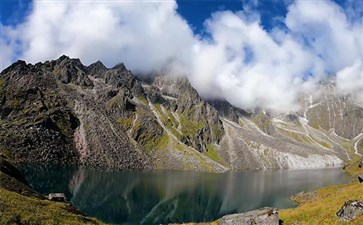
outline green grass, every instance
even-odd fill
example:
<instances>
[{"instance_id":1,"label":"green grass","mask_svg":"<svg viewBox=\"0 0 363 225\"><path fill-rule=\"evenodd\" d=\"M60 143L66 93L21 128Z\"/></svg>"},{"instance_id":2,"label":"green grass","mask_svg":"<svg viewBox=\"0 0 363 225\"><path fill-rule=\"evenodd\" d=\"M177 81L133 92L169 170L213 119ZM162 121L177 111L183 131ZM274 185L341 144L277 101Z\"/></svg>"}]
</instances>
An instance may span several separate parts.
<instances>
[{"instance_id":1,"label":"green grass","mask_svg":"<svg viewBox=\"0 0 363 225\"><path fill-rule=\"evenodd\" d=\"M362 184L355 182L353 183L334 186L322 189L316 191L317 197L313 199L305 201L300 202L301 204L296 208L280 210L280 219L284 220L284 225L292 225L296 224L307 225L335 225L342 224L339 219L336 215L336 213L347 200L362 199L363 197L363 191ZM363 217L359 217L352 222L346 223L354 225L363 224Z\"/></svg>"},{"instance_id":2,"label":"green grass","mask_svg":"<svg viewBox=\"0 0 363 225\"><path fill-rule=\"evenodd\" d=\"M5 85L5 83L3 79L0 79L0 89L1 91L4 87Z\"/></svg>"},{"instance_id":3,"label":"green grass","mask_svg":"<svg viewBox=\"0 0 363 225\"><path fill-rule=\"evenodd\" d=\"M161 108L160 104L156 103L154 106L158 112L159 116L160 114L160 119L161 121L171 133L173 133L174 137L175 135L177 139L180 140L182 136L179 131L174 127L177 127L178 125L178 123L174 116L173 116L171 112L168 112L168 115L170 116L165 115L162 109Z\"/></svg>"},{"instance_id":4,"label":"green grass","mask_svg":"<svg viewBox=\"0 0 363 225\"><path fill-rule=\"evenodd\" d=\"M216 150L214 145L210 144L208 144L206 148L206 151L203 152L204 156L205 155L214 161L224 165L226 165L226 162L222 159L224 158L221 158Z\"/></svg>"},{"instance_id":5,"label":"green grass","mask_svg":"<svg viewBox=\"0 0 363 225\"><path fill-rule=\"evenodd\" d=\"M243 119L239 119L238 122L241 127L245 127L245 125L243 121L241 120Z\"/></svg>"},{"instance_id":6,"label":"green grass","mask_svg":"<svg viewBox=\"0 0 363 225\"><path fill-rule=\"evenodd\" d=\"M267 132L268 128L272 125L272 123L269 118L265 115L261 113L262 114L259 114L252 118L252 122L254 122L262 131Z\"/></svg>"},{"instance_id":7,"label":"green grass","mask_svg":"<svg viewBox=\"0 0 363 225\"><path fill-rule=\"evenodd\" d=\"M181 131L184 136L192 136L196 135L201 128L205 127L205 123L203 121L195 122L192 119L188 118L187 114L183 113L180 115L180 119L181 127L182 125Z\"/></svg>"},{"instance_id":8,"label":"green grass","mask_svg":"<svg viewBox=\"0 0 363 225\"><path fill-rule=\"evenodd\" d=\"M132 128L133 118L131 117L127 118L123 118L121 117L117 119L118 124L120 125L123 131L126 131Z\"/></svg>"},{"instance_id":9,"label":"green grass","mask_svg":"<svg viewBox=\"0 0 363 225\"><path fill-rule=\"evenodd\" d=\"M298 198L293 198L293 200L300 204L295 208L280 210L280 219L284 220L284 225L292 225L296 224L307 225L313 225L317 224L328 225L335 225L342 224L336 215L336 213L347 200L363 199L363 185L357 182L357 180L352 183L345 184L324 188L316 191L316 198L306 200L302 197ZM363 169L358 167L360 161L359 157L357 157L345 167L345 172L354 177L363 173ZM346 224L358 225L363 224L363 217L359 217L353 221Z\"/></svg>"},{"instance_id":10,"label":"green grass","mask_svg":"<svg viewBox=\"0 0 363 225\"><path fill-rule=\"evenodd\" d=\"M163 150L167 148L169 141L169 137L167 133L166 135L165 131L159 142L157 146L157 149L159 149Z\"/></svg>"},{"instance_id":11,"label":"green grass","mask_svg":"<svg viewBox=\"0 0 363 225\"><path fill-rule=\"evenodd\" d=\"M143 105L147 106L148 104L148 100L143 96L138 96L137 98Z\"/></svg>"},{"instance_id":12,"label":"green grass","mask_svg":"<svg viewBox=\"0 0 363 225\"><path fill-rule=\"evenodd\" d=\"M86 217L80 214L71 207L63 203L58 203L25 196L0 188L0 224L6 224L41 225L60 225L64 224L66 225L70 224L74 225L91 224L103 224L95 219Z\"/></svg>"},{"instance_id":13,"label":"green grass","mask_svg":"<svg viewBox=\"0 0 363 225\"><path fill-rule=\"evenodd\" d=\"M174 116L169 110L168 112L168 116L171 121L173 124L173 126L178 127L179 123Z\"/></svg>"}]
</instances>

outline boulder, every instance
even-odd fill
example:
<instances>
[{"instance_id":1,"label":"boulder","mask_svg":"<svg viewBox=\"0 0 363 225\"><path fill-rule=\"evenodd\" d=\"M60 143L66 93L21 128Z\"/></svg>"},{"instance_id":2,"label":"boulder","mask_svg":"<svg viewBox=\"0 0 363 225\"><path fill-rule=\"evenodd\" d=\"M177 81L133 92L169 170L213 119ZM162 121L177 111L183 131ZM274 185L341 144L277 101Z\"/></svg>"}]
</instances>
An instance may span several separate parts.
<instances>
[{"instance_id":1,"label":"boulder","mask_svg":"<svg viewBox=\"0 0 363 225\"><path fill-rule=\"evenodd\" d=\"M66 197L64 193L51 193L48 195L48 199L51 201L62 202L66 202L66 200L67 202Z\"/></svg>"},{"instance_id":2,"label":"boulder","mask_svg":"<svg viewBox=\"0 0 363 225\"><path fill-rule=\"evenodd\" d=\"M359 216L362 216L363 214L363 201L361 200L348 200L350 201L346 201L342 207L336 214L339 217L340 221L346 222L354 219Z\"/></svg>"},{"instance_id":3,"label":"boulder","mask_svg":"<svg viewBox=\"0 0 363 225\"><path fill-rule=\"evenodd\" d=\"M359 164L359 168L362 168L363 166L363 162L362 160Z\"/></svg>"},{"instance_id":4,"label":"boulder","mask_svg":"<svg viewBox=\"0 0 363 225\"><path fill-rule=\"evenodd\" d=\"M363 181L363 174L359 175L358 176L358 180L361 184Z\"/></svg>"},{"instance_id":5,"label":"boulder","mask_svg":"<svg viewBox=\"0 0 363 225\"><path fill-rule=\"evenodd\" d=\"M280 221L278 215L278 210L273 208L263 208L261 209L255 210L243 213L234 214L223 216L219 221L218 225L252 225L250 224L257 225L279 225Z\"/></svg>"}]
</instances>

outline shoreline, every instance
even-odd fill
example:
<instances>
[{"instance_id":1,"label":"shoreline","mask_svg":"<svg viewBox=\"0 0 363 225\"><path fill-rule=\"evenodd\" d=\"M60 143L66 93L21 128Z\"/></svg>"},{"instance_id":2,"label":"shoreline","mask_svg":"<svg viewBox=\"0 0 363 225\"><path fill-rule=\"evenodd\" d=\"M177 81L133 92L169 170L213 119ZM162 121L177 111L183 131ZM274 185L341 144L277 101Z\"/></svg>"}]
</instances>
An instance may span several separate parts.
<instances>
[{"instance_id":1,"label":"shoreline","mask_svg":"<svg viewBox=\"0 0 363 225\"><path fill-rule=\"evenodd\" d=\"M279 214L279 219L283 220L283 225L300 225L305 224L314 225L318 224L335 225L340 225L341 223L336 215L336 213L343 205L347 200L363 199L363 187L358 181L353 179L360 173L363 172L363 168L359 168L358 166L361 160L360 159L349 163L341 167L345 174L351 177L352 181L336 185L332 185L306 192L300 192L290 196L289 200L295 203L296 207L282 209L278 208ZM217 219L217 220L209 222L199 222L201 223L189 222L180 224L174 223L169 225L218 225L221 218ZM359 225L363 224L363 217L359 217L348 224Z\"/></svg>"}]
</instances>

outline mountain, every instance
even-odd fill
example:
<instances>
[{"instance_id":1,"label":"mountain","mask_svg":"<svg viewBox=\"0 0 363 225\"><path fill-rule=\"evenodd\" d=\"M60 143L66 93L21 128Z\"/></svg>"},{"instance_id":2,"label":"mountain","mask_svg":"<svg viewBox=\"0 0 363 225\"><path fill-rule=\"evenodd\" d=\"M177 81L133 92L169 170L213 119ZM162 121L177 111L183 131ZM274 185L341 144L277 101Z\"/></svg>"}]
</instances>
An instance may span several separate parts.
<instances>
[{"instance_id":1,"label":"mountain","mask_svg":"<svg viewBox=\"0 0 363 225\"><path fill-rule=\"evenodd\" d=\"M341 165L353 157L359 157L363 144L363 107L351 100L349 96L341 97L335 93L334 83L322 83L323 94L319 97L315 96L307 96L301 99L301 111L288 114L276 114L259 110L248 112L230 105L227 101L203 99L185 77L157 74L145 77L135 76L122 63L108 69L99 61L88 66L83 65L80 60L63 56L58 59L32 65L22 61L18 61L1 72L0 77L0 149L10 152L18 161L88 165L95 168L120 169L159 169L194 170L220 172L225 170L324 167Z\"/></svg>"}]
</instances>

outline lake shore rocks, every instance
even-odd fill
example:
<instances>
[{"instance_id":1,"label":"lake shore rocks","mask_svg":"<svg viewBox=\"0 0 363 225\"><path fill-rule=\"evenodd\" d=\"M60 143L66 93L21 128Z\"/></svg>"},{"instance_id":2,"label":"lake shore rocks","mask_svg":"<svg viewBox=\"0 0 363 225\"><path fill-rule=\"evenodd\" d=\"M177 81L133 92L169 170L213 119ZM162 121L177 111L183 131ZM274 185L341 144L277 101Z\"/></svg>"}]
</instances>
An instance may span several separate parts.
<instances>
[{"instance_id":1,"label":"lake shore rocks","mask_svg":"<svg viewBox=\"0 0 363 225\"><path fill-rule=\"evenodd\" d=\"M274 208L264 208L256 210L255 210L243 213L233 214L224 216L219 220L218 225L252 225L250 224L259 225L277 225L281 224L281 223L278 216L278 210Z\"/></svg>"},{"instance_id":2,"label":"lake shore rocks","mask_svg":"<svg viewBox=\"0 0 363 225\"><path fill-rule=\"evenodd\" d=\"M66 197L64 193L51 193L48 195L48 199L51 201L60 202L67 202L67 201Z\"/></svg>"}]
</instances>

